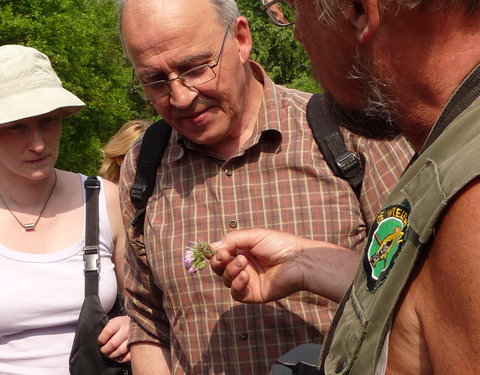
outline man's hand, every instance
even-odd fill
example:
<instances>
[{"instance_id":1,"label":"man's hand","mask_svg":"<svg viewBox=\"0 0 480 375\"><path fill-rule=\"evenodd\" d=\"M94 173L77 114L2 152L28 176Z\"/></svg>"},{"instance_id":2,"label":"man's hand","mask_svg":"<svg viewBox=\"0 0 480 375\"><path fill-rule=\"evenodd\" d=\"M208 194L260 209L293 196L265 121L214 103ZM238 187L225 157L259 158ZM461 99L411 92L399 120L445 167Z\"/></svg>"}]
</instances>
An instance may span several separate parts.
<instances>
[{"instance_id":1,"label":"man's hand","mask_svg":"<svg viewBox=\"0 0 480 375\"><path fill-rule=\"evenodd\" d=\"M120 363L124 363L130 361L130 354L127 346L127 342L129 330L130 320L129 316L118 316L110 320L99 335L98 340L99 344L101 345L100 350L105 356Z\"/></svg>"},{"instance_id":2,"label":"man's hand","mask_svg":"<svg viewBox=\"0 0 480 375\"><path fill-rule=\"evenodd\" d=\"M214 272L223 277L225 285L231 288L232 297L238 301L249 303L263 303L283 298L303 288L303 275L299 266L295 261L296 255L313 242L293 235L276 231L261 229L234 231L227 234L222 241L212 244L215 255L211 257L210 263Z\"/></svg>"},{"instance_id":3,"label":"man's hand","mask_svg":"<svg viewBox=\"0 0 480 375\"><path fill-rule=\"evenodd\" d=\"M224 279L224 284L231 289L232 296L235 300L246 303L265 303L283 298L297 291L306 290L338 302L350 285L357 267L359 258L358 254L333 244L307 239L283 232L263 229L246 230L229 232L220 242L211 245L215 253L210 260L211 268Z\"/></svg>"}]
</instances>

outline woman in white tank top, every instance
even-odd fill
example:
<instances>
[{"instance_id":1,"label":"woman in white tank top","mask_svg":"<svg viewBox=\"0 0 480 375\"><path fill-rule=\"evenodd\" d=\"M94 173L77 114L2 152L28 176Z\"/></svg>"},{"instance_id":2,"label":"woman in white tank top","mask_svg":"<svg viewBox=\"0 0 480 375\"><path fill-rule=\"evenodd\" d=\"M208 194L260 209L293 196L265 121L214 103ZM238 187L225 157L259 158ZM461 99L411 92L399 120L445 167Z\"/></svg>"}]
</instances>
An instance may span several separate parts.
<instances>
[{"instance_id":1,"label":"woman in white tank top","mask_svg":"<svg viewBox=\"0 0 480 375\"><path fill-rule=\"evenodd\" d=\"M62 118L78 111L85 105L78 98L63 88L47 57L34 49L20 46L0 46L0 302L0 374L25 374L65 375L69 373L68 361L79 313L84 299L84 273L83 254L85 223L85 195L83 187L84 176L54 168L58 155ZM100 259L99 296L103 309L108 312L112 308L118 291L123 293L123 265L124 235L116 185L102 179L99 202L100 244ZM99 346L105 355L120 362L129 361L127 345L129 317L117 317L110 321L99 336Z\"/></svg>"}]
</instances>

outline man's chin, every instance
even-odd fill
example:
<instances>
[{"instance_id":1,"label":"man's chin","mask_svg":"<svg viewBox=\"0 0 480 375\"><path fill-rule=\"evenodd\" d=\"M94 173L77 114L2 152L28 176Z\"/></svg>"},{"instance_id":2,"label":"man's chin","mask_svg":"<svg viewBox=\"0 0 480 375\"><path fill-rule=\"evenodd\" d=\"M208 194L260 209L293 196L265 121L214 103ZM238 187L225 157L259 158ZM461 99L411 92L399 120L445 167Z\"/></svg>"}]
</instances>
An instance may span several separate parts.
<instances>
[{"instance_id":1,"label":"man's chin","mask_svg":"<svg viewBox=\"0 0 480 375\"><path fill-rule=\"evenodd\" d=\"M336 102L332 95L325 93L322 100L324 108L327 114L342 124L342 126L359 135L375 139L388 140L392 140L402 133L402 131L394 121L379 117L368 115L361 111L345 109Z\"/></svg>"}]
</instances>

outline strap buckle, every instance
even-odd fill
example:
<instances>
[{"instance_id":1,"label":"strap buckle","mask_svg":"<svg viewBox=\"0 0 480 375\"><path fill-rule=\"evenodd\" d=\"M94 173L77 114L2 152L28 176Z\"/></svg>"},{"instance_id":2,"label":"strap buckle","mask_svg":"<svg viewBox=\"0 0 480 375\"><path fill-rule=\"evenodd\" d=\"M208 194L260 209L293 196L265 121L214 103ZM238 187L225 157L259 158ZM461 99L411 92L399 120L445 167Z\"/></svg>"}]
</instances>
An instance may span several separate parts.
<instances>
[{"instance_id":1,"label":"strap buckle","mask_svg":"<svg viewBox=\"0 0 480 375\"><path fill-rule=\"evenodd\" d=\"M140 208L145 205L145 193L147 189L147 188L146 184L142 184L134 183L131 188L130 195L131 198L133 202L137 208Z\"/></svg>"},{"instance_id":2,"label":"strap buckle","mask_svg":"<svg viewBox=\"0 0 480 375\"><path fill-rule=\"evenodd\" d=\"M100 270L100 264L99 247L95 245L93 246L85 246L84 249L84 254L83 258L84 264L84 271L86 272L90 272L95 271L98 273Z\"/></svg>"},{"instance_id":3,"label":"strap buckle","mask_svg":"<svg viewBox=\"0 0 480 375\"><path fill-rule=\"evenodd\" d=\"M84 187L87 189L99 189L100 187L100 182L98 179L94 178L87 178L84 183Z\"/></svg>"},{"instance_id":4,"label":"strap buckle","mask_svg":"<svg viewBox=\"0 0 480 375\"><path fill-rule=\"evenodd\" d=\"M355 169L360 167L360 163L359 159L355 153L351 152L346 152L339 157L335 159L335 162L342 172L343 176L347 176L348 172Z\"/></svg>"}]
</instances>

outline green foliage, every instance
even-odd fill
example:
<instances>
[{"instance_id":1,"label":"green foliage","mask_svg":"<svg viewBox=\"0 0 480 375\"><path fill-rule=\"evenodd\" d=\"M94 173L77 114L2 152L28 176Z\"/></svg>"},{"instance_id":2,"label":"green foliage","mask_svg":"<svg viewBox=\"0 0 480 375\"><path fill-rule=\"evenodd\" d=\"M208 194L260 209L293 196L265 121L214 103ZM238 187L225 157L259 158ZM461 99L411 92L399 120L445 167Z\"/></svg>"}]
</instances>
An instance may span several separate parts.
<instances>
[{"instance_id":1,"label":"green foliage","mask_svg":"<svg viewBox=\"0 0 480 375\"><path fill-rule=\"evenodd\" d=\"M88 105L80 113L65 120L62 135L60 155L57 165L60 168L90 174L96 173L101 159L100 149L109 138L124 122L136 118L149 116L128 94L128 85L131 79L132 71L122 52L121 46L117 36L115 0L17 0L0 2L0 44L20 44L36 48L47 55L50 59L54 68L64 83L64 87L82 99Z\"/></svg>"},{"instance_id":2,"label":"green foliage","mask_svg":"<svg viewBox=\"0 0 480 375\"><path fill-rule=\"evenodd\" d=\"M0 0L0 44L20 44L34 47L49 56L65 87L83 100L88 105L80 113L65 120L62 135L60 156L57 164L59 168L90 174L96 173L101 159L101 148L123 123L134 118L153 118L152 109L145 106L143 102L127 94L132 75L132 69L124 57L117 33L116 0ZM238 0L240 12L248 18L254 41L254 46L251 57L263 66L275 82L311 92L320 90L311 76L309 63L301 45L293 39L291 27L280 28L272 24L265 13L260 9L259 1Z\"/></svg>"},{"instance_id":3,"label":"green foliage","mask_svg":"<svg viewBox=\"0 0 480 375\"><path fill-rule=\"evenodd\" d=\"M321 91L313 78L311 73L310 64L302 45L293 38L293 26L285 27L279 27L273 24L269 19L267 15L260 7L260 1L244 0L237 0L240 13L248 19L253 39L253 47L251 58L261 64L265 69L269 75L276 83L306 91L313 92Z\"/></svg>"}]
</instances>

